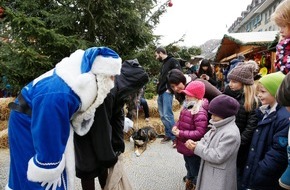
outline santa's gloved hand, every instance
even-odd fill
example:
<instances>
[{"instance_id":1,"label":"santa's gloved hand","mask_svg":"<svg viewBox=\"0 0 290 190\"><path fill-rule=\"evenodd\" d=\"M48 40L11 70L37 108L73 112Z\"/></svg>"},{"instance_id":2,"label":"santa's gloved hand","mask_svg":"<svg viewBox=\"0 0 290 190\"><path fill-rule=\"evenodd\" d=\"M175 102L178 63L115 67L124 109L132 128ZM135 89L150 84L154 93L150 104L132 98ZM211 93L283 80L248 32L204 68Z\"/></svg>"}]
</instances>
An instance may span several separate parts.
<instances>
[{"instance_id":1,"label":"santa's gloved hand","mask_svg":"<svg viewBox=\"0 0 290 190\"><path fill-rule=\"evenodd\" d=\"M51 187L51 190L56 190L58 186L59 188L61 185L61 175L60 177L54 180L48 181L43 181L41 184L42 187L45 187L46 186L45 190L50 190Z\"/></svg>"}]
</instances>

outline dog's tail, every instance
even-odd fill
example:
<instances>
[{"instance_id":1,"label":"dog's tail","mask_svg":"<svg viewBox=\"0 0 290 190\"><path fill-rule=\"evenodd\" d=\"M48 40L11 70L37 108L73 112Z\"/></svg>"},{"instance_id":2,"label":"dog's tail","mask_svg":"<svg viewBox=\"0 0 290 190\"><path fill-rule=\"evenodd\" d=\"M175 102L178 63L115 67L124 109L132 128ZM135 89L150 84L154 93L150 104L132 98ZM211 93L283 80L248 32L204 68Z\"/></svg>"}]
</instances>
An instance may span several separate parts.
<instances>
[{"instance_id":1,"label":"dog's tail","mask_svg":"<svg viewBox=\"0 0 290 190\"><path fill-rule=\"evenodd\" d=\"M165 134L157 134L157 138L164 138L165 136Z\"/></svg>"},{"instance_id":2,"label":"dog's tail","mask_svg":"<svg viewBox=\"0 0 290 190\"><path fill-rule=\"evenodd\" d=\"M156 138L164 138L165 136L165 134L158 134L156 130L154 130L153 133Z\"/></svg>"}]
</instances>

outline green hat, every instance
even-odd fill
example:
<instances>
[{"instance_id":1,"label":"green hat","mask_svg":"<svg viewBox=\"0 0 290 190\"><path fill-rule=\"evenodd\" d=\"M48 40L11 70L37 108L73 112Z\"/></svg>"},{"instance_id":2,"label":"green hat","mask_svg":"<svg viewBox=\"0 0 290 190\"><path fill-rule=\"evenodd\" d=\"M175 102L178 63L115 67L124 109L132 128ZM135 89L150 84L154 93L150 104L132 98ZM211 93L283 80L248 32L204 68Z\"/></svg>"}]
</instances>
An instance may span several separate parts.
<instances>
[{"instance_id":1,"label":"green hat","mask_svg":"<svg viewBox=\"0 0 290 190\"><path fill-rule=\"evenodd\" d=\"M281 72L276 72L274 73L268 74L262 77L259 81L267 90L271 95L275 97L276 93L282 82L285 77L285 75Z\"/></svg>"}]
</instances>

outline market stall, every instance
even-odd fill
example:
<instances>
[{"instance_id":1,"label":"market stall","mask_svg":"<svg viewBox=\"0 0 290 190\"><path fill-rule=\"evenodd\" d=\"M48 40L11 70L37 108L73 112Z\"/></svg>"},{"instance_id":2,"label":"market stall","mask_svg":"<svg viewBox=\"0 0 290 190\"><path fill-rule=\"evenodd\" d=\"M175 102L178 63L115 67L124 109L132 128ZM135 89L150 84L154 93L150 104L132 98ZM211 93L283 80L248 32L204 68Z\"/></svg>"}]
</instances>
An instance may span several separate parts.
<instances>
[{"instance_id":1,"label":"market stall","mask_svg":"<svg viewBox=\"0 0 290 190\"><path fill-rule=\"evenodd\" d=\"M217 51L214 61L220 64L227 64L233 59L237 58L237 56L241 54L245 56L246 60L255 60L258 64L261 70L264 74L270 73L274 71L275 51L275 46L278 41L278 35L279 35L278 31L266 31L264 32L255 32L239 33L235 33L225 34Z\"/></svg>"}]
</instances>

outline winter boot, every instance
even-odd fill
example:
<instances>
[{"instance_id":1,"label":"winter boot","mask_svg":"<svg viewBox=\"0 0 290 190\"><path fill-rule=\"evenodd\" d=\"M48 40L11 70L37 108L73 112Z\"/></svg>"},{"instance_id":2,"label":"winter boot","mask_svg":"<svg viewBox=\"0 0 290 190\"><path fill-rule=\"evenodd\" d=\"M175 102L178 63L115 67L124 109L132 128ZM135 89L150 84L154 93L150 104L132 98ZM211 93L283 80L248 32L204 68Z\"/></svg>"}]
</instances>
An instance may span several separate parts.
<instances>
[{"instance_id":1,"label":"winter boot","mask_svg":"<svg viewBox=\"0 0 290 190\"><path fill-rule=\"evenodd\" d=\"M186 182L185 189L186 190L195 190L195 184L192 183L192 181L188 179Z\"/></svg>"},{"instance_id":2,"label":"winter boot","mask_svg":"<svg viewBox=\"0 0 290 190\"><path fill-rule=\"evenodd\" d=\"M285 172L282 175L279 180L279 182L280 186L286 189L290 190L290 146L287 146L288 160L288 167L287 167Z\"/></svg>"}]
</instances>

